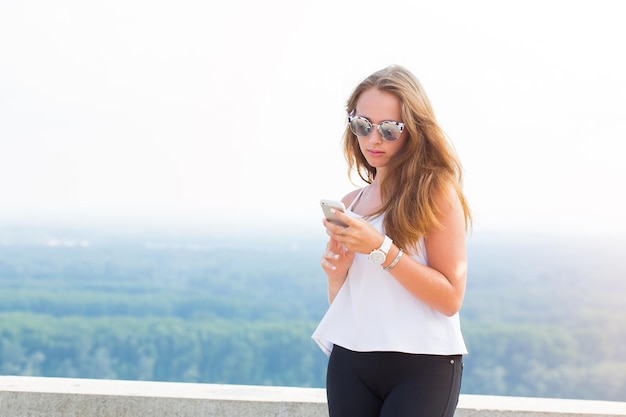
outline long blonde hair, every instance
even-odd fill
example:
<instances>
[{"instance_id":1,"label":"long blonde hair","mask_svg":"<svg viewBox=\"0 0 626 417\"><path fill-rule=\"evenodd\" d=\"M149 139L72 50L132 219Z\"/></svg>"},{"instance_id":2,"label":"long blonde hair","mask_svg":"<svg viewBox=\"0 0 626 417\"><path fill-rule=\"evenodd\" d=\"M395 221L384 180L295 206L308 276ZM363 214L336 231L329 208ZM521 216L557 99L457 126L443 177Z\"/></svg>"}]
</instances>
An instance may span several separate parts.
<instances>
[{"instance_id":1,"label":"long blonde hair","mask_svg":"<svg viewBox=\"0 0 626 417\"><path fill-rule=\"evenodd\" d=\"M386 174L380 183L382 204L381 208L369 216L374 216L385 213L384 222L385 233L391 237L398 246L408 249L435 227L441 226L437 219L439 211L435 201L437 195L447 195L447 187L451 186L455 189L464 211L466 230L471 222L471 214L465 197L462 190L462 167L451 144L437 122L430 102L422 86L413 74L402 66L392 65L374 73L361 82L356 88L347 102L347 114L353 111L360 96L364 92L373 88L390 93L400 99L406 138L404 146L388 164ZM376 168L369 165L360 149L357 136L347 126L343 139L349 175L355 170L366 183L371 184L376 177Z\"/></svg>"}]
</instances>

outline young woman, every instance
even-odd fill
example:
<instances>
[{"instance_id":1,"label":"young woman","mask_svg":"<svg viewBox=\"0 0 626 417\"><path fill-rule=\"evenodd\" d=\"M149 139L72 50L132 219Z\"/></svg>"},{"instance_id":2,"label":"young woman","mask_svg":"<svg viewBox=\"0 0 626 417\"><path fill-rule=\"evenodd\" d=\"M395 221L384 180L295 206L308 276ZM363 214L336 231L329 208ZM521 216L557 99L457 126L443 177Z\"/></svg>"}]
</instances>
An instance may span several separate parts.
<instances>
[{"instance_id":1,"label":"young woman","mask_svg":"<svg viewBox=\"0 0 626 417\"><path fill-rule=\"evenodd\" d=\"M466 233L472 218L461 187L461 166L445 135L437 123L430 103L420 83L409 71L400 66L390 66L374 73L359 84L347 102L348 125L344 135L344 150L351 172L354 168L368 185L347 194L342 200L347 208L346 214L337 211L333 213L349 227L339 226L324 219L324 226L330 239L323 254L321 264L328 277L329 308L312 337L329 356L327 374L327 396L330 417L453 417L459 397L462 369L462 355L467 353L460 327L458 314L465 292L467 263L466 254Z\"/></svg>"}]
</instances>

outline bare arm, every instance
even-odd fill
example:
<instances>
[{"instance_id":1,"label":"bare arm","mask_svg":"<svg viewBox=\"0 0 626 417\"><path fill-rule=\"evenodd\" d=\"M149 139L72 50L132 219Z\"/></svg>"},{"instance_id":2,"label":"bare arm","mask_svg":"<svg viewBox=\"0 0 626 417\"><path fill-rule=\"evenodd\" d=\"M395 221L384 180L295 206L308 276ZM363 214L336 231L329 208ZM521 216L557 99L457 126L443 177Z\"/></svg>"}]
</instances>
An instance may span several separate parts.
<instances>
[{"instance_id":1,"label":"bare arm","mask_svg":"<svg viewBox=\"0 0 626 417\"><path fill-rule=\"evenodd\" d=\"M454 190L450 188L445 195L438 196L436 203L440 209L439 221L442 227L431 231L425 238L428 265L423 265L408 256L403 256L395 267L389 271L410 293L435 309L449 316L454 315L461 307L464 296L466 284L467 260L465 238L465 218L461 204ZM328 225L327 230L331 238L354 252L367 254L373 249L379 247L384 237L366 221L338 213L339 217L350 225L344 236L341 235L341 227ZM394 244L382 267L388 266L396 256L399 250Z\"/></svg>"},{"instance_id":2,"label":"bare arm","mask_svg":"<svg viewBox=\"0 0 626 417\"><path fill-rule=\"evenodd\" d=\"M448 195L439 197L437 203L441 209L441 213L438 218L442 227L431 230L425 238L425 243L428 262L427 266L423 265L408 257L404 257L390 272L409 292L432 307L449 316L453 315L460 310L463 300L466 286L467 260L465 234L465 219L462 207L454 190L450 190ZM384 266L390 263L395 255L391 253L387 258Z\"/></svg>"}]
</instances>

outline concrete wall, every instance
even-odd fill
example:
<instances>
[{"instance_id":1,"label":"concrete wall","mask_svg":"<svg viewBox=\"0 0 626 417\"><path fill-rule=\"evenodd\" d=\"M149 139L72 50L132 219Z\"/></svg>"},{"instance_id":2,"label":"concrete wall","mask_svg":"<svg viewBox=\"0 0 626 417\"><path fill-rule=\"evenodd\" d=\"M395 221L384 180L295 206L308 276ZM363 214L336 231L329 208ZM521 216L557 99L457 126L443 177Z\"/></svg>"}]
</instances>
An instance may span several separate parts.
<instances>
[{"instance_id":1,"label":"concrete wall","mask_svg":"<svg viewBox=\"0 0 626 417\"><path fill-rule=\"evenodd\" d=\"M325 391L321 389L181 383L28 377L0 376L0 417L166 417L327 417ZM557 417L626 416L626 403L616 402L531 398L462 395L455 417Z\"/></svg>"}]
</instances>

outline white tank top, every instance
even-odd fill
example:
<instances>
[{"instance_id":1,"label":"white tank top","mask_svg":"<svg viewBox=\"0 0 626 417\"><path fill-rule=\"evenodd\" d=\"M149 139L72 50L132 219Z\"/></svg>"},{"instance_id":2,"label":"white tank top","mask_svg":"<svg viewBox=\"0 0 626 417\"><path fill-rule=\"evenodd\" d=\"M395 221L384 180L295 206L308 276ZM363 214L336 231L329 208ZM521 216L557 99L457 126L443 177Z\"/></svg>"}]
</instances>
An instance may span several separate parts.
<instances>
[{"instance_id":1,"label":"white tank top","mask_svg":"<svg viewBox=\"0 0 626 417\"><path fill-rule=\"evenodd\" d=\"M349 271L346 280L314 332L312 337L326 354L330 354L334 344L355 351L395 351L416 354L450 355L467 353L460 327L459 313L450 317L430 307L411 294L388 272L378 265L372 264L368 259L368 255L356 253ZM427 257L423 238L409 256L423 265L427 265ZM382 233L382 216L368 220L374 227ZM361 218L351 210L359 195L347 210L350 215Z\"/></svg>"}]
</instances>

